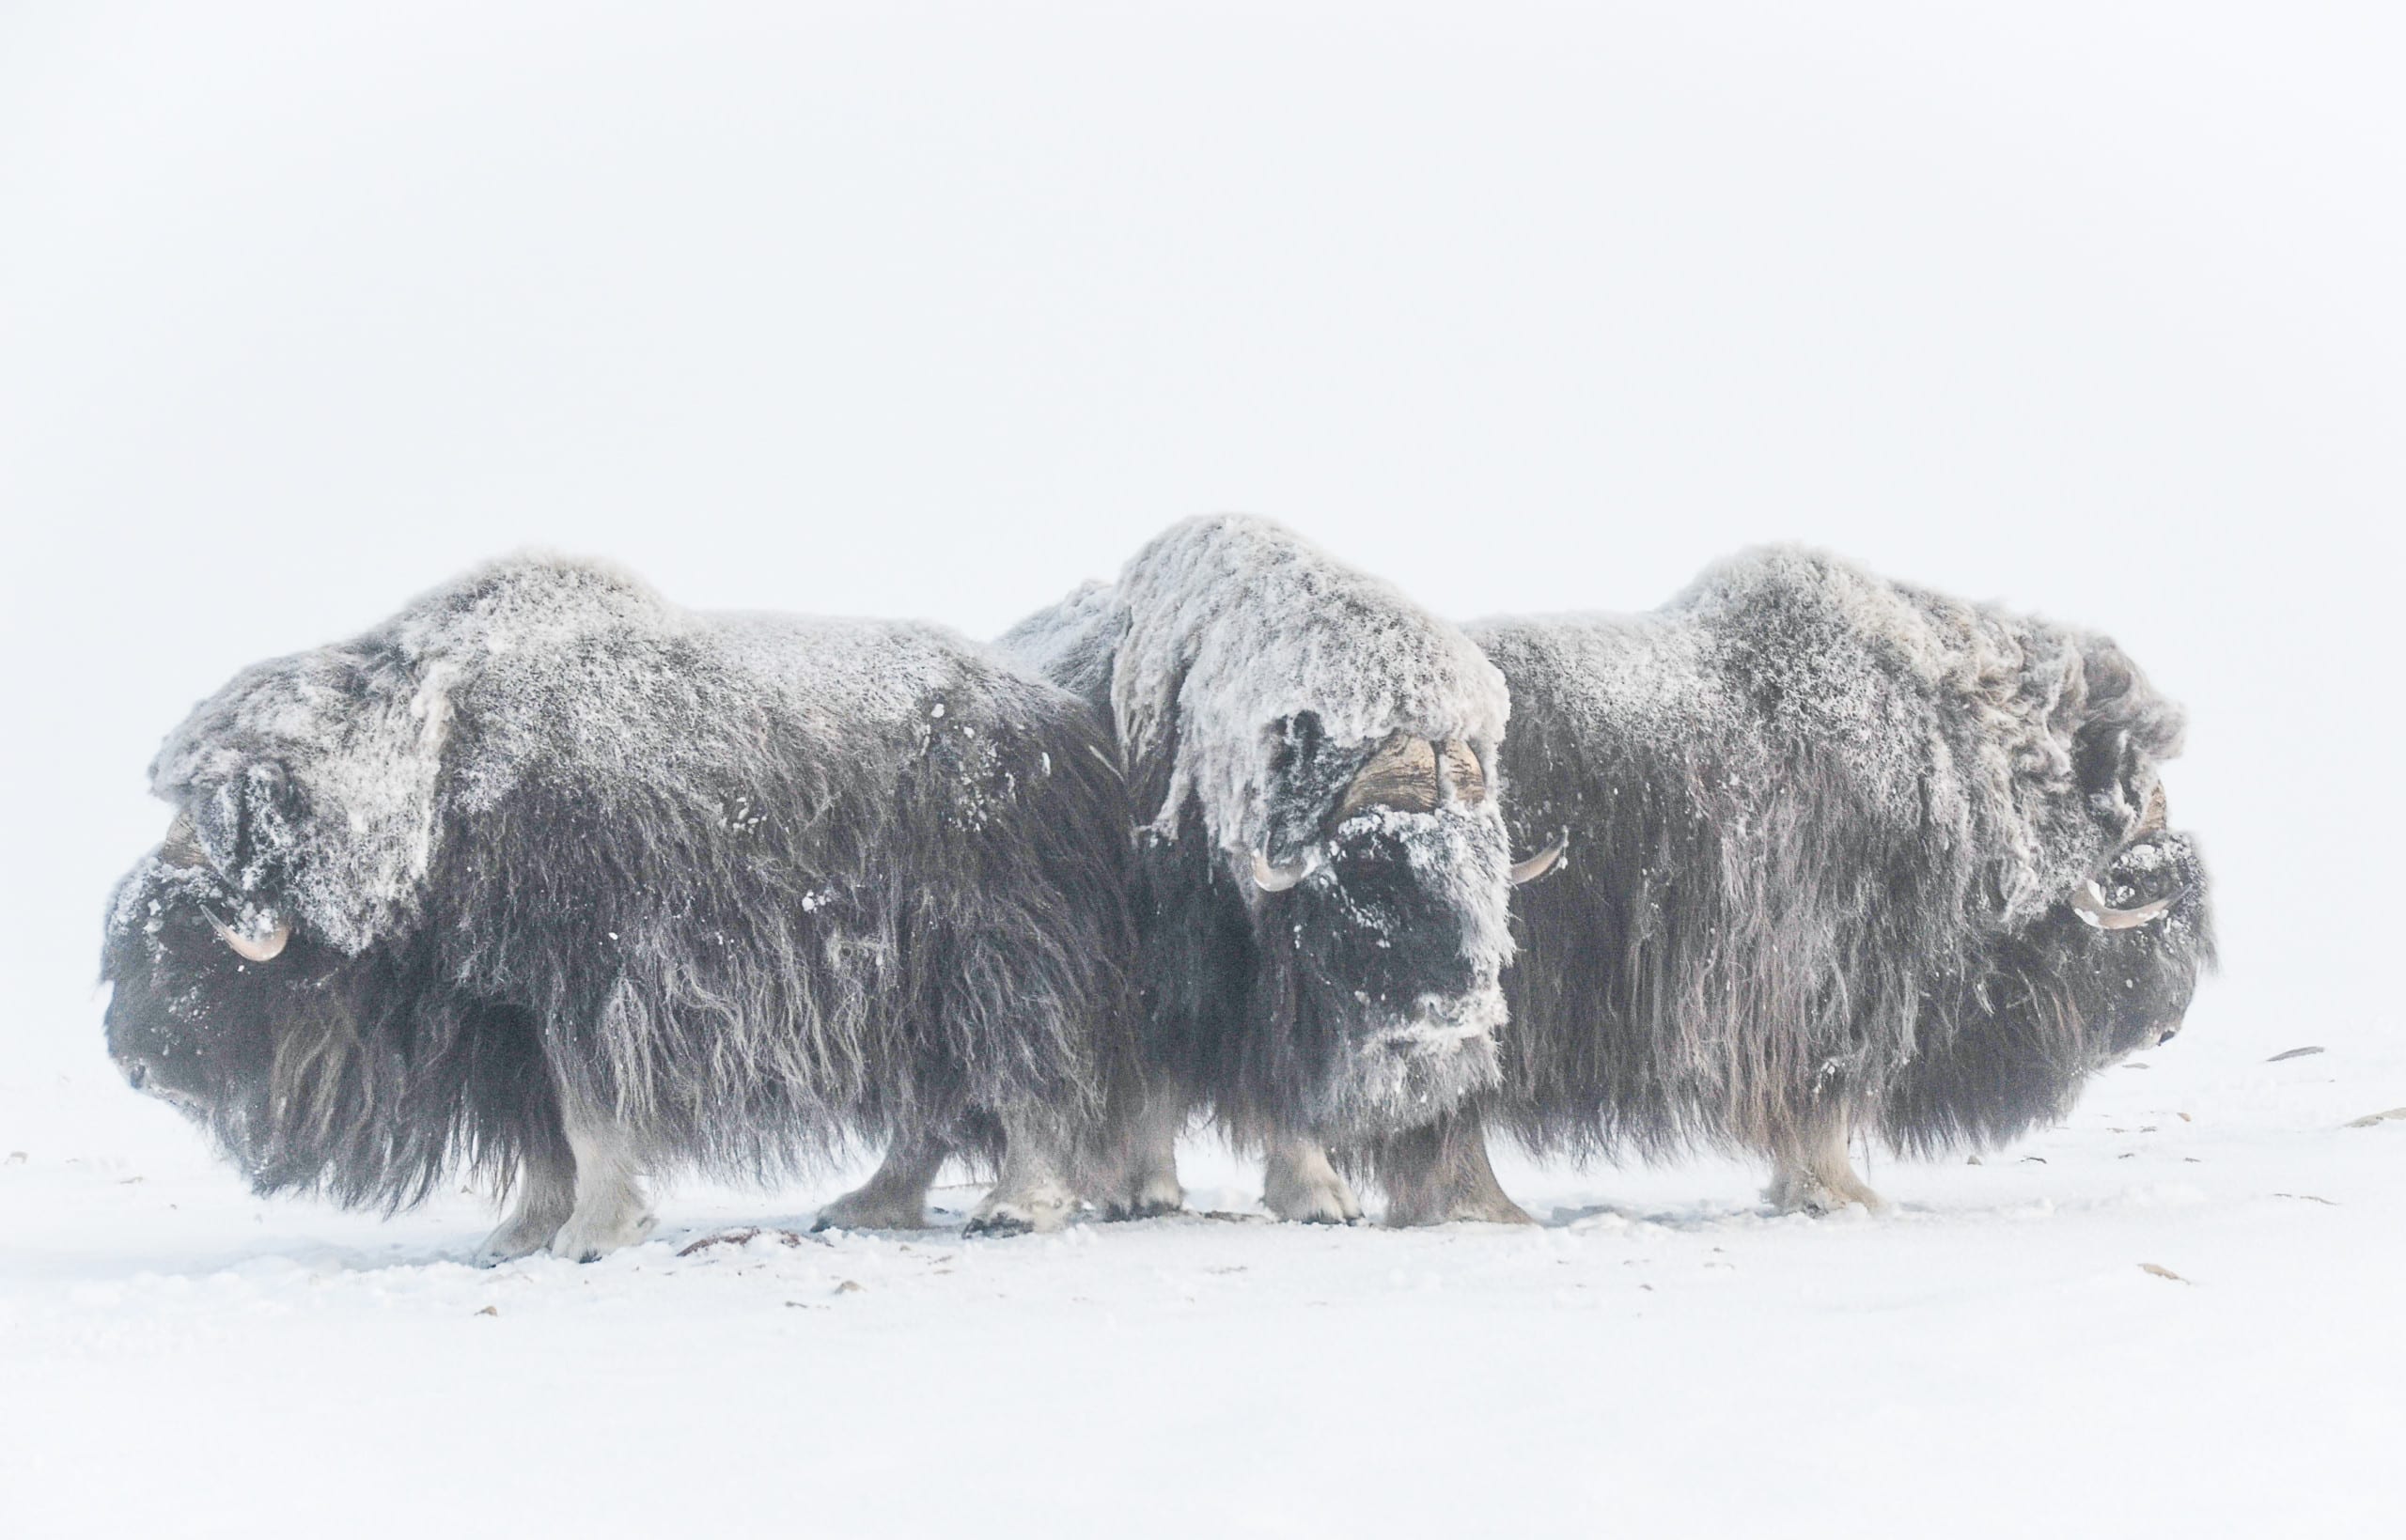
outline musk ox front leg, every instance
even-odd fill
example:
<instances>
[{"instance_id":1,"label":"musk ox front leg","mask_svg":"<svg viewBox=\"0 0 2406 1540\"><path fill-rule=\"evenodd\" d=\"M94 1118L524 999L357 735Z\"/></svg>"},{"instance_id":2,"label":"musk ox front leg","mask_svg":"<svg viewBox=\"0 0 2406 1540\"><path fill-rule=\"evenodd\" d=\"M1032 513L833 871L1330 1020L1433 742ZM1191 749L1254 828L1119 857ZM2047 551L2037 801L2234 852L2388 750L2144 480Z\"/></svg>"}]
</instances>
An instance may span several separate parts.
<instances>
[{"instance_id":1,"label":"musk ox front leg","mask_svg":"<svg viewBox=\"0 0 2406 1540\"><path fill-rule=\"evenodd\" d=\"M1385 1222L1394 1227L1426 1225L1463 1221L1530 1225L1536 1221L1505 1193L1493 1173L1485 1146L1482 1124L1476 1113L1464 1111L1383 1142L1377 1153L1377 1172L1389 1198Z\"/></svg>"},{"instance_id":2,"label":"musk ox front leg","mask_svg":"<svg viewBox=\"0 0 2406 1540\"><path fill-rule=\"evenodd\" d=\"M508 1218L490 1235L475 1253L474 1260L478 1267L491 1267L536 1253L547 1248L574 1211L576 1192L576 1168L564 1136L555 1130L546 1146L526 1152L515 1182L515 1206Z\"/></svg>"},{"instance_id":3,"label":"musk ox front leg","mask_svg":"<svg viewBox=\"0 0 2406 1540\"><path fill-rule=\"evenodd\" d=\"M567 1140L574 1160L574 1207L551 1242L553 1255L587 1263L648 1237L657 1221L641 1186L633 1141L615 1124L571 1116L567 1123Z\"/></svg>"},{"instance_id":4,"label":"musk ox front leg","mask_svg":"<svg viewBox=\"0 0 2406 1540\"><path fill-rule=\"evenodd\" d=\"M1791 1139L1783 1141L1773 1149L1773 1177L1764 1195L1780 1211L1826 1215L1857 1203L1872 1213L1884 1212L1890 1205L1854 1173L1851 1160L1849 1122L1841 1115L1801 1130Z\"/></svg>"},{"instance_id":5,"label":"musk ox front leg","mask_svg":"<svg viewBox=\"0 0 2406 1540\"><path fill-rule=\"evenodd\" d=\"M1267 1141L1263 1203L1278 1219L1299 1222L1350 1224L1362 1219L1363 1208L1350 1186L1336 1170L1325 1147L1306 1135L1279 1134Z\"/></svg>"},{"instance_id":6,"label":"musk ox front leg","mask_svg":"<svg viewBox=\"0 0 2406 1540\"><path fill-rule=\"evenodd\" d=\"M865 1230L926 1228L925 1198L950 1152L942 1141L923 1139L898 1139L890 1147L883 1160L866 1185L827 1204L811 1225L814 1232L834 1228Z\"/></svg>"},{"instance_id":7,"label":"musk ox front leg","mask_svg":"<svg viewBox=\"0 0 2406 1540\"><path fill-rule=\"evenodd\" d=\"M1056 1230L1067 1221L1078 1201L1068 1175L1070 1140L1039 1112L1015 1110L1003 1114L1006 1141L1000 1178L977 1206L966 1227L966 1234L1005 1236Z\"/></svg>"},{"instance_id":8,"label":"musk ox front leg","mask_svg":"<svg viewBox=\"0 0 2406 1540\"><path fill-rule=\"evenodd\" d=\"M1117 1168L1101 1202L1106 1219L1117 1221L1148 1219L1179 1212L1183 1208L1183 1192L1177 1171L1176 1142L1189 1119L1190 1100L1184 1086L1164 1080L1148 1086L1135 1113L1119 1132Z\"/></svg>"}]
</instances>

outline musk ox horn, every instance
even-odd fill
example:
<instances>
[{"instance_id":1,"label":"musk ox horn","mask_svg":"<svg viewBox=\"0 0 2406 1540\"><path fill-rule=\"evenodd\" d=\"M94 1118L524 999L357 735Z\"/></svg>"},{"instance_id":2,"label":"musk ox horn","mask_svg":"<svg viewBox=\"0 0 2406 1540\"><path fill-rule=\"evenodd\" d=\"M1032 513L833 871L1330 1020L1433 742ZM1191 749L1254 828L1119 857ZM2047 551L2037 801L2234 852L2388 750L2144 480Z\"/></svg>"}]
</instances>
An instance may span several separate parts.
<instances>
[{"instance_id":1,"label":"musk ox horn","mask_svg":"<svg viewBox=\"0 0 2406 1540\"><path fill-rule=\"evenodd\" d=\"M1257 886L1265 893L1283 892L1294 886L1309 874L1313 864L1308 861L1299 861L1282 865L1273 863L1257 851L1252 857L1252 874Z\"/></svg>"},{"instance_id":2,"label":"musk ox horn","mask_svg":"<svg viewBox=\"0 0 2406 1540\"><path fill-rule=\"evenodd\" d=\"M290 922L282 922L263 937L254 941L242 935L211 914L207 917L213 930L237 955L252 962L266 963L279 956L289 941Z\"/></svg>"},{"instance_id":3,"label":"musk ox horn","mask_svg":"<svg viewBox=\"0 0 2406 1540\"><path fill-rule=\"evenodd\" d=\"M179 812L171 821L169 828L159 848L159 859L168 864L187 868L197 868L208 864L208 859L199 843L194 824L188 813Z\"/></svg>"},{"instance_id":4,"label":"musk ox horn","mask_svg":"<svg viewBox=\"0 0 2406 1540\"><path fill-rule=\"evenodd\" d=\"M1523 885L1543 877L1556 865L1567 849L1567 838L1557 840L1552 847L1514 864L1510 869L1510 880L1514 886Z\"/></svg>"},{"instance_id":5,"label":"musk ox horn","mask_svg":"<svg viewBox=\"0 0 2406 1540\"><path fill-rule=\"evenodd\" d=\"M2070 901L2073 909L2086 924L2103 930L2123 930L2150 924L2166 914L2182 894L2179 893L2131 909L2116 909L2109 904L2097 881L2091 879L2073 893Z\"/></svg>"}]
</instances>

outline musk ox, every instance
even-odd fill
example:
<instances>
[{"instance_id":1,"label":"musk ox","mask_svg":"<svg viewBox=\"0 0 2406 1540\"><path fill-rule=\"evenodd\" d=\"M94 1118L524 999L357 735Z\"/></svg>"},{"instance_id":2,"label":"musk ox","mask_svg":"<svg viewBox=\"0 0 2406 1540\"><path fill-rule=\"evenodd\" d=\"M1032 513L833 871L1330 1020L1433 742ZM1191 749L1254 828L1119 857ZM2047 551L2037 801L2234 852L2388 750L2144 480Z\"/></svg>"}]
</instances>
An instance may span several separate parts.
<instances>
[{"instance_id":1,"label":"musk ox","mask_svg":"<svg viewBox=\"0 0 2406 1540\"><path fill-rule=\"evenodd\" d=\"M1057 1224L1071 1206L1072 1159L1114 1078L1133 1065L1126 799L1104 724L1076 698L940 628L906 623L687 614L606 567L522 557L433 591L361 638L253 666L195 709L158 754L151 785L177 810L167 838L118 885L107 921L108 1045L128 1077L203 1124L260 1190L316 1190L348 1205L409 1206L459 1168L515 1188L515 1208L482 1249L488 1261L549 1250L586 1260L648 1233L643 1178L681 1169L767 1180L864 1139L971 1148L1000 1162L974 1226L1000 1231Z\"/></svg>"},{"instance_id":2,"label":"musk ox","mask_svg":"<svg viewBox=\"0 0 2406 1540\"><path fill-rule=\"evenodd\" d=\"M1091 584L1010 630L999 646L1111 714L1137 820L1134 893L1149 1094L1114 1203L1122 1212L1163 1212L1181 1203L1173 1143L1195 1105L1207 1106L1239 1141L1267 1150L1267 1206L1286 1219L1343 1222L1362 1213L1328 1146L1371 1155L1427 1137L1460 1103L1495 1085L1511 889L1551 858L1514 864L1495 789L1495 759L1509 708L1502 679L1461 631L1269 521L1222 516L1181 522L1140 551L1114 585ZM1518 1216L1491 1176L1433 1190L1389 1190L1392 1221Z\"/></svg>"},{"instance_id":3,"label":"musk ox","mask_svg":"<svg viewBox=\"0 0 2406 1540\"><path fill-rule=\"evenodd\" d=\"M1714 569L1665 609L1648 615L1505 618L1469 627L1513 691L1515 729L1504 758L1517 835L1569 840L1562 870L1518 897L1519 962L1505 983L1513 1022L1492 1112L1537 1151L1654 1156L1701 1144L1768 1157L1777 1206L1813 1211L1879 1200L1851 1166L1856 1139L1909 1153L1992 1144L2066 1113L2087 1075L2174 1034L2212 952L2204 876L2191 837L2169 829L2160 767L2179 749L2183 718L2106 637L1884 581L1825 555L1785 549L1749 553Z\"/></svg>"}]
</instances>

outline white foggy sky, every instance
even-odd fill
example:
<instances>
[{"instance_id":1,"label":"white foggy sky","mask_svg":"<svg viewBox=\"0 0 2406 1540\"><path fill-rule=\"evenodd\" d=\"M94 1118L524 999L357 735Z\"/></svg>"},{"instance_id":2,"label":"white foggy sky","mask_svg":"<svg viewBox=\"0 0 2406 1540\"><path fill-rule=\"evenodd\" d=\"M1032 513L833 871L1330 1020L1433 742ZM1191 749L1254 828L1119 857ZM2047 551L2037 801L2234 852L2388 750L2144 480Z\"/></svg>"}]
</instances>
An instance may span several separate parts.
<instances>
[{"instance_id":1,"label":"white foggy sky","mask_svg":"<svg viewBox=\"0 0 2406 1540\"><path fill-rule=\"evenodd\" d=\"M88 998L104 891L164 825L142 772L164 730L242 663L358 630L459 568L529 542L617 558L686 604L928 615L988 635L1189 513L1236 508L1281 518L1450 614L1654 605L1714 555L1773 537L1833 547L1887 572L2107 629L2194 714L2174 801L2216 870L2228 967L2193 1021L2288 1045L2398 1026L2375 971L2396 927L2397 518L2406 510L2406 29L2394 7L2302 5L1357 7L48 5L0 5L0 518L6 519L7 1061L87 1068L99 1032Z\"/></svg>"}]
</instances>

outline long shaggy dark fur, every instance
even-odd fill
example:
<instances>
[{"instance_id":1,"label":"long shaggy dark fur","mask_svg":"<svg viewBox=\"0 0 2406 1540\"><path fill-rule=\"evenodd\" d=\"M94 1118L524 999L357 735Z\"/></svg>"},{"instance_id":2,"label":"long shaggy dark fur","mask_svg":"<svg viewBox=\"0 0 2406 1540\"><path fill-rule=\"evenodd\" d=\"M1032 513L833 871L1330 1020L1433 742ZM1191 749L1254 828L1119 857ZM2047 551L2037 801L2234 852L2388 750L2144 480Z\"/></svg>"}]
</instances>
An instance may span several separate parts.
<instances>
[{"instance_id":1,"label":"long shaggy dark fur","mask_svg":"<svg viewBox=\"0 0 2406 1540\"><path fill-rule=\"evenodd\" d=\"M1697 1144L1760 1151L1807 1149L1816 1130L1854 1128L1906 1151L1996 1143L2064 1113L2088 1073L2176 1030L2211 950L2204 877L2187 835L2139 832L2163 761L2178 753L2181 719L2107 639L1887 583L1820 555L1782 549L1734 560L1654 615L1503 619L1469 628L1511 684L1515 727L1505 755L1516 840L1528 845L1569 834L1566 868L1518 894L1519 963L1506 979L1512 1019L1497 1115L1538 1149L1662 1155ZM2139 929L2093 929L2067 903L2093 876L2120 906L2179 894L2169 916Z\"/></svg>"},{"instance_id":2,"label":"long shaggy dark fur","mask_svg":"<svg viewBox=\"0 0 2406 1540\"><path fill-rule=\"evenodd\" d=\"M1341 1143L1422 1124L1494 1081L1501 971L1510 956L1508 851L1495 801L1408 813L1376 806L1342 814L1344 791L1391 734L1469 745L1491 780L1508 707L1500 679L1459 630L1266 521L1226 517L1187 521L1146 546L1113 586L1090 584L1003 637L1003 649L1113 714L1138 821L1135 894L1148 1066L1202 1100L1241 1138L1295 1129ZM1277 863L1310 858L1312 873L1285 892L1260 892L1250 874L1255 852Z\"/></svg>"},{"instance_id":3,"label":"long shaggy dark fur","mask_svg":"<svg viewBox=\"0 0 2406 1540\"><path fill-rule=\"evenodd\" d=\"M154 852L119 885L104 954L112 1050L211 1129L263 1190L318 1187L344 1203L407 1206L462 1166L506 1179L528 1155L557 1156L565 1107L616 1123L649 1164L765 1180L859 1141L930 1137L991 1152L1002 1108L1045 1113L1068 1138L1089 1131L1102 1096L1133 1064L1125 793L1103 723L1080 701L936 627L687 615L612 571L578 563L517 559L429 596L367 637L253 668L199 708L161 751L153 785L192 819L197 853ZM288 919L293 940L272 962L244 963L210 928L211 913L240 928Z\"/></svg>"}]
</instances>

